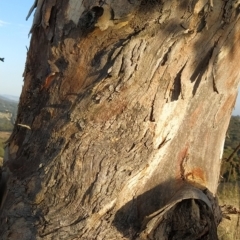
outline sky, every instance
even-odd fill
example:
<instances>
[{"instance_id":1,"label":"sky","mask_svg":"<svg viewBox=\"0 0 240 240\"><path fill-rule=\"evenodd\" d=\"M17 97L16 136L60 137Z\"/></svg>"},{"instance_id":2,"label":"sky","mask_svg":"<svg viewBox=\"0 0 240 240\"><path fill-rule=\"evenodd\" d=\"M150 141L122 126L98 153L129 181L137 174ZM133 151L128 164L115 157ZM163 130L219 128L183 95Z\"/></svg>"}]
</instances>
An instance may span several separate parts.
<instances>
[{"instance_id":1,"label":"sky","mask_svg":"<svg viewBox=\"0 0 240 240\"><path fill-rule=\"evenodd\" d=\"M0 57L5 58L4 63L0 61L0 94L6 94L16 96L20 96L22 88L23 82L22 75L25 67L26 55L27 51L26 46L29 47L30 38L28 34L31 27L32 17L26 21L26 16L34 1L35 0L25 0L21 1L17 0L0 0Z\"/></svg>"},{"instance_id":2,"label":"sky","mask_svg":"<svg viewBox=\"0 0 240 240\"><path fill-rule=\"evenodd\" d=\"M32 36L28 36L31 27L33 14L26 22L26 17L30 9L33 4L34 0L0 0L0 58L4 57L5 61L4 63L0 61L0 94L4 94L16 96L20 96L22 88L23 82L23 78L22 76L24 69L26 58L27 49L25 48L29 46L30 38ZM234 111L233 110L233 115L240 115L240 94L239 94Z\"/></svg>"}]
</instances>

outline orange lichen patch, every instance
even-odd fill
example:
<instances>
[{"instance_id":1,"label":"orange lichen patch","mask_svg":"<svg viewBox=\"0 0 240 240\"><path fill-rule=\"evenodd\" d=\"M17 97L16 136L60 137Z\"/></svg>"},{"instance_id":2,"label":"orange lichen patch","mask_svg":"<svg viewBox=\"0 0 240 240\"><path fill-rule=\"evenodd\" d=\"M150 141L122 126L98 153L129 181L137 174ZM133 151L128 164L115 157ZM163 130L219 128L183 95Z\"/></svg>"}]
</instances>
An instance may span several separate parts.
<instances>
[{"instance_id":1,"label":"orange lichen patch","mask_svg":"<svg viewBox=\"0 0 240 240\"><path fill-rule=\"evenodd\" d=\"M202 169L199 167L191 168L188 163L189 156L188 151L188 146L186 146L179 152L177 160L178 159L177 165L178 167L176 179L180 180L182 180L178 182L180 183L183 181L184 181L188 182L197 187L202 187L206 186L206 178L203 169Z\"/></svg>"},{"instance_id":2,"label":"orange lichen patch","mask_svg":"<svg viewBox=\"0 0 240 240\"><path fill-rule=\"evenodd\" d=\"M46 77L45 81L40 90L47 89L55 77L56 75L56 73L51 73Z\"/></svg>"},{"instance_id":3,"label":"orange lichen patch","mask_svg":"<svg viewBox=\"0 0 240 240\"><path fill-rule=\"evenodd\" d=\"M197 167L198 168L193 168L191 171L186 173L185 176L185 180L193 184L193 185L197 185L206 186L206 180L204 172L201 168Z\"/></svg>"}]
</instances>

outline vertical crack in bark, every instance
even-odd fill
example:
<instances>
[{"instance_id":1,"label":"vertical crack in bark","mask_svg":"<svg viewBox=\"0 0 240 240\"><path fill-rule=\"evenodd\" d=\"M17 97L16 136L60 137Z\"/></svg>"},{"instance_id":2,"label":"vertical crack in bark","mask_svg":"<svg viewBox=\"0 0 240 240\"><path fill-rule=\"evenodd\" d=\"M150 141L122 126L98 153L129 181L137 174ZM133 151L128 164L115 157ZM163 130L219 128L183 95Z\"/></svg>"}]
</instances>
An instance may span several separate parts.
<instances>
[{"instance_id":1,"label":"vertical crack in bark","mask_svg":"<svg viewBox=\"0 0 240 240\"><path fill-rule=\"evenodd\" d=\"M218 93L219 95L219 90L218 92L216 81L215 66L217 59L217 55L219 54L220 48L218 45L219 39L221 38L218 38L214 43L212 54L209 61L208 65L208 69L210 72L210 76L207 76L211 78L212 77L213 88L214 92Z\"/></svg>"},{"instance_id":2,"label":"vertical crack in bark","mask_svg":"<svg viewBox=\"0 0 240 240\"><path fill-rule=\"evenodd\" d=\"M168 50L164 55L162 61L161 66L164 66L168 59L168 55L170 52L172 48L172 47L171 45L168 49Z\"/></svg>"},{"instance_id":3,"label":"vertical crack in bark","mask_svg":"<svg viewBox=\"0 0 240 240\"><path fill-rule=\"evenodd\" d=\"M171 140L171 138L168 138L169 132L163 139L161 143L158 145L157 149L159 149L163 147L167 142Z\"/></svg>"},{"instance_id":4,"label":"vertical crack in bark","mask_svg":"<svg viewBox=\"0 0 240 240\"><path fill-rule=\"evenodd\" d=\"M164 66L169 59L169 56L175 43L177 42L175 40L169 47L167 51L164 55L161 62L161 66Z\"/></svg>"},{"instance_id":5,"label":"vertical crack in bark","mask_svg":"<svg viewBox=\"0 0 240 240\"><path fill-rule=\"evenodd\" d=\"M180 180L181 178L184 182L186 179L185 166L189 158L188 149L185 149L184 156L183 156L181 161L180 162L179 169L180 167Z\"/></svg>"},{"instance_id":6,"label":"vertical crack in bark","mask_svg":"<svg viewBox=\"0 0 240 240\"><path fill-rule=\"evenodd\" d=\"M55 5L56 4L56 0L47 0L49 1L45 1L42 7L43 13L41 22L42 26L46 29L48 26L49 28L49 23L51 15L52 9Z\"/></svg>"},{"instance_id":7,"label":"vertical crack in bark","mask_svg":"<svg viewBox=\"0 0 240 240\"><path fill-rule=\"evenodd\" d=\"M229 23L232 15L233 14L233 10L232 12L231 9L233 6L233 4L234 0L230 0L228 1L224 1L223 11L222 18L224 22L225 23Z\"/></svg>"},{"instance_id":8,"label":"vertical crack in bark","mask_svg":"<svg viewBox=\"0 0 240 240\"><path fill-rule=\"evenodd\" d=\"M157 92L156 92L152 101L150 114L149 121L151 122L155 122L154 110L154 106L156 98Z\"/></svg>"},{"instance_id":9,"label":"vertical crack in bark","mask_svg":"<svg viewBox=\"0 0 240 240\"><path fill-rule=\"evenodd\" d=\"M184 65L177 74L173 82L173 85L171 91L171 101L176 101L179 99L179 95L180 97L181 95L182 99L184 98L182 90L182 86L181 77L183 71L185 67L187 62Z\"/></svg>"},{"instance_id":10,"label":"vertical crack in bark","mask_svg":"<svg viewBox=\"0 0 240 240\"><path fill-rule=\"evenodd\" d=\"M191 0L189 4L188 5L188 12L193 13L196 5L198 1L199 0Z\"/></svg>"},{"instance_id":11,"label":"vertical crack in bark","mask_svg":"<svg viewBox=\"0 0 240 240\"><path fill-rule=\"evenodd\" d=\"M191 82L195 82L194 85L192 92L192 94L194 97L196 93L202 79L204 74L206 71L209 65L209 63L211 59L215 46L215 43L213 47L211 47L211 48L203 58L198 64L195 69L195 70L190 78Z\"/></svg>"},{"instance_id":12,"label":"vertical crack in bark","mask_svg":"<svg viewBox=\"0 0 240 240\"><path fill-rule=\"evenodd\" d=\"M207 23L207 19L209 12L209 7L210 9L209 3L207 3L203 6L202 10L198 13L199 17L201 17L200 21L197 27L197 33L201 32L204 28L208 28Z\"/></svg>"}]
</instances>

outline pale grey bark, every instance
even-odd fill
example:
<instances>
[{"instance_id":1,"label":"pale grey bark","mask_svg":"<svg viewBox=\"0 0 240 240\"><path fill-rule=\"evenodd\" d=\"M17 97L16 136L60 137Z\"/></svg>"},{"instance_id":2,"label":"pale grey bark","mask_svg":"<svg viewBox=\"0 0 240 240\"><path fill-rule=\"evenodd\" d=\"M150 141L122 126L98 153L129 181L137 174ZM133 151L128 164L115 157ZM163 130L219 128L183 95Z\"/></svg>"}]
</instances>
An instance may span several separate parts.
<instances>
[{"instance_id":1,"label":"pale grey bark","mask_svg":"<svg viewBox=\"0 0 240 240\"><path fill-rule=\"evenodd\" d=\"M31 43L26 63L25 80L20 102L17 123L8 144L5 165L11 172L9 191L1 216L0 236L4 239L51 239L160 239L174 239L185 234L176 228L178 221L193 238L216 239L216 227L221 217L215 197L218 181L224 138L236 97L239 78L238 63L240 52L236 50L239 43L239 25L238 6L232 1L213 1L213 10L208 1L120 1L106 1L107 7L98 1L57 1L45 0L36 12L40 14L34 22ZM103 15L93 18L97 13L104 6ZM30 127L31 129L19 127L19 123ZM189 224L186 219L194 222L193 229ZM109 7L113 15L109 20ZM100 19L110 21L99 24ZM186 215L181 215L186 209Z\"/></svg>"}]
</instances>

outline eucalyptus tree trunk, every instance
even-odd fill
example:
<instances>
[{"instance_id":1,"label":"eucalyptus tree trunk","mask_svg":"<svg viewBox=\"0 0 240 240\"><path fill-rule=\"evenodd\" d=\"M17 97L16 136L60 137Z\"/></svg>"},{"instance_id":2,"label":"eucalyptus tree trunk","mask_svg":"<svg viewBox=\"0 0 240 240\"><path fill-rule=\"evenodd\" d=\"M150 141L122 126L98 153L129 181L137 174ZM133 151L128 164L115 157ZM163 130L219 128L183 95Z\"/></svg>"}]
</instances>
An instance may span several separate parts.
<instances>
[{"instance_id":1,"label":"eucalyptus tree trunk","mask_svg":"<svg viewBox=\"0 0 240 240\"><path fill-rule=\"evenodd\" d=\"M216 229L221 217L215 196L218 184L222 153L225 135L236 97L239 78L240 40L239 3L233 0L219 1L187 1L167 0L163 1L71 0L66 1L37 0L28 14L36 7L24 76L24 81L15 128L7 144L2 176L8 175L8 191L4 191L0 219L0 239L198 239L217 239Z\"/></svg>"}]
</instances>

